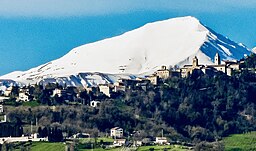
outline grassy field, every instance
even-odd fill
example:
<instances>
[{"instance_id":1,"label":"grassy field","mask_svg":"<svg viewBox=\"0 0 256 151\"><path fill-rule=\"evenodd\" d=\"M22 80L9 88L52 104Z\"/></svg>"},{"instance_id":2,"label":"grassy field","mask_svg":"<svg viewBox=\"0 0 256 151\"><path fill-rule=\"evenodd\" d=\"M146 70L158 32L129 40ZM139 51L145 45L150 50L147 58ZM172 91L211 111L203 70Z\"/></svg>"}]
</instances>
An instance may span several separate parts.
<instances>
[{"instance_id":1,"label":"grassy field","mask_svg":"<svg viewBox=\"0 0 256 151\"><path fill-rule=\"evenodd\" d=\"M165 151L163 150L172 151L188 151L187 149L183 149L182 146L174 145L170 146L143 146L139 147L136 151L148 151L152 148L154 148L154 151ZM96 151L118 151L122 150L122 147L118 147L120 148L114 148L108 149L96 148L92 150ZM79 151L90 151L93 149L79 149Z\"/></svg>"},{"instance_id":2,"label":"grassy field","mask_svg":"<svg viewBox=\"0 0 256 151\"><path fill-rule=\"evenodd\" d=\"M113 143L114 141L114 139L105 137L100 137L102 138L97 138L97 142L100 143L102 139L103 142L108 142ZM78 140L80 141L78 142L83 143L89 142L93 142L96 140L93 138L83 138Z\"/></svg>"},{"instance_id":3,"label":"grassy field","mask_svg":"<svg viewBox=\"0 0 256 151\"><path fill-rule=\"evenodd\" d=\"M93 149L84 149L83 144L86 143L90 142L94 142L96 140L93 138L81 138L83 139L79 139L79 141L80 145L77 146L79 151L90 151ZM104 143L108 143L112 144L114 141L114 139L105 137L100 137L102 138L97 138L97 142L99 143L104 142ZM119 151L120 149L121 148L106 149L100 148L96 148L92 150L97 151L102 151L106 150L111 151Z\"/></svg>"},{"instance_id":4,"label":"grassy field","mask_svg":"<svg viewBox=\"0 0 256 151\"><path fill-rule=\"evenodd\" d=\"M172 151L188 151L187 149L183 149L182 146L176 145L171 145L171 146L169 145L167 146L143 146L139 147L137 151L149 151L150 148L154 148L154 151L161 151L165 150Z\"/></svg>"},{"instance_id":5,"label":"grassy field","mask_svg":"<svg viewBox=\"0 0 256 151\"><path fill-rule=\"evenodd\" d=\"M62 143L57 143L41 142L33 142L32 146L31 147L31 151L65 151L65 147L66 145Z\"/></svg>"},{"instance_id":6,"label":"grassy field","mask_svg":"<svg viewBox=\"0 0 256 151\"><path fill-rule=\"evenodd\" d=\"M250 132L252 133L230 135L229 137L224 138L223 142L224 142L226 151L256 151L256 132ZM33 142L31 146L29 145L32 151L64 151L66 145L62 143L58 143L40 142ZM162 151L166 150L171 151L189 151L183 147L179 145L168 145L166 146L142 146L137 149L137 151L148 151L152 148L154 148L154 151ZM119 151L123 148L115 148L109 149L95 148L94 151ZM113 142L113 138L98 138L97 141L98 142L102 141L107 142ZM94 142L94 139L85 138L79 141L80 142L90 142L88 141ZM79 151L90 151L93 149L80 149L78 148Z\"/></svg>"},{"instance_id":7,"label":"grassy field","mask_svg":"<svg viewBox=\"0 0 256 151\"><path fill-rule=\"evenodd\" d=\"M41 104L36 101L29 101L27 102L23 102L22 105L24 106L35 107L40 105Z\"/></svg>"},{"instance_id":8,"label":"grassy field","mask_svg":"<svg viewBox=\"0 0 256 151\"><path fill-rule=\"evenodd\" d=\"M107 149L99 148L95 148L97 149L93 149L93 151L119 151L122 149L120 148ZM79 151L92 151L92 149L79 149Z\"/></svg>"},{"instance_id":9,"label":"grassy field","mask_svg":"<svg viewBox=\"0 0 256 151\"><path fill-rule=\"evenodd\" d=\"M250 132L252 133L240 134L235 134L225 138L224 140L225 148L226 151L251 151L256 150L256 132Z\"/></svg>"}]
</instances>

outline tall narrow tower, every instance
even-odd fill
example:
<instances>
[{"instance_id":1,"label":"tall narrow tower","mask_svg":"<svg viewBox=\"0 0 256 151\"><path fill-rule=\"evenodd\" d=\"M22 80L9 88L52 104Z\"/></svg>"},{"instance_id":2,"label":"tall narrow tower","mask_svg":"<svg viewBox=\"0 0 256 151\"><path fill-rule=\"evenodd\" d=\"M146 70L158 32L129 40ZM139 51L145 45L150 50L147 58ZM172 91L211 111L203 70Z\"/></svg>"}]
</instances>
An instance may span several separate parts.
<instances>
[{"instance_id":1,"label":"tall narrow tower","mask_svg":"<svg viewBox=\"0 0 256 151\"><path fill-rule=\"evenodd\" d=\"M217 52L214 58L214 64L216 65L220 65L221 64L220 57L218 53L219 52Z\"/></svg>"},{"instance_id":2,"label":"tall narrow tower","mask_svg":"<svg viewBox=\"0 0 256 151\"><path fill-rule=\"evenodd\" d=\"M198 58L196 56L193 58L192 65L193 67L197 67L198 65Z\"/></svg>"}]
</instances>

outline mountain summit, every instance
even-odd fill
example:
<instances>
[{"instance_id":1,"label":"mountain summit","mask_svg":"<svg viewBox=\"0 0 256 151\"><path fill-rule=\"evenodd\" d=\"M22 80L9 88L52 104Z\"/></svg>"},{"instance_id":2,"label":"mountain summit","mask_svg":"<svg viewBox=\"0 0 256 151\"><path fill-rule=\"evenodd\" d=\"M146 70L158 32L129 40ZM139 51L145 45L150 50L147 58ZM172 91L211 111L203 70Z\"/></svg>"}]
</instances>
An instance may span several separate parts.
<instances>
[{"instance_id":1,"label":"mountain summit","mask_svg":"<svg viewBox=\"0 0 256 151\"><path fill-rule=\"evenodd\" d=\"M65 56L24 72L16 72L0 77L2 79L10 79L24 83L32 83L51 78L60 80L59 78L65 79L73 84L79 83L83 85L103 83L112 81L116 75L122 76L125 75L142 75L152 73L164 65L168 67L176 65L181 66L185 64L190 64L193 57L197 56L200 64L212 64L214 56L218 51L222 60L226 60L239 59L250 53L249 49L242 44L238 44L215 32L211 29L201 24L199 20L193 17L189 16L187 17L183 17L170 19L147 24L137 29L125 33L119 36L83 45L73 49L68 53ZM97 72L97 76L95 78L95 74L88 74ZM112 75L107 78L102 75ZM72 78L76 78L75 82ZM91 79L95 82L90 82ZM87 73L85 75L80 73Z\"/></svg>"}]
</instances>

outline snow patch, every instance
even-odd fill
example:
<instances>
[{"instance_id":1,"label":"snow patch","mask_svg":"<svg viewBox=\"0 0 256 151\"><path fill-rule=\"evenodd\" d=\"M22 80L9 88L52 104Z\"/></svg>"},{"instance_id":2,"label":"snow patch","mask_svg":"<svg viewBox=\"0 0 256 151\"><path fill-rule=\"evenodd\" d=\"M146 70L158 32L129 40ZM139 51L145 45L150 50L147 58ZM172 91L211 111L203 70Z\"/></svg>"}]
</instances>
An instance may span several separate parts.
<instances>
[{"instance_id":1,"label":"snow patch","mask_svg":"<svg viewBox=\"0 0 256 151\"><path fill-rule=\"evenodd\" d=\"M228 48L227 50L227 48L223 46L218 44L219 48L220 46L222 50L229 56L233 55L232 54L229 50Z\"/></svg>"}]
</instances>

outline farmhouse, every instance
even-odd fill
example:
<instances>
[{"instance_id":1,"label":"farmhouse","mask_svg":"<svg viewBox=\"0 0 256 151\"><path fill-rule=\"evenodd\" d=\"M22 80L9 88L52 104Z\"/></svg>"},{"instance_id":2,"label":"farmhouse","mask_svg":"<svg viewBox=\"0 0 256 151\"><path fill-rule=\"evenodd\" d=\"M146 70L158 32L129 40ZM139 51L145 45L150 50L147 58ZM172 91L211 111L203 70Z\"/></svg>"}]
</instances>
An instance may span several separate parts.
<instances>
[{"instance_id":1,"label":"farmhouse","mask_svg":"<svg viewBox=\"0 0 256 151\"><path fill-rule=\"evenodd\" d=\"M166 137L156 137L156 139L155 143L157 144L164 145L162 144L167 144L168 142Z\"/></svg>"},{"instance_id":2,"label":"farmhouse","mask_svg":"<svg viewBox=\"0 0 256 151\"><path fill-rule=\"evenodd\" d=\"M114 137L118 137L119 138L123 137L123 129L119 127L115 127L111 129L111 133L110 136Z\"/></svg>"}]
</instances>

